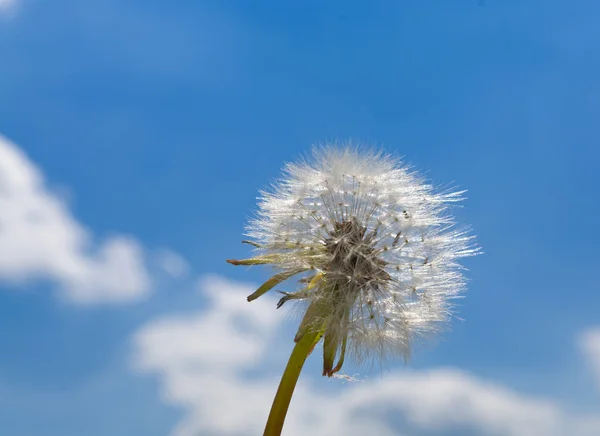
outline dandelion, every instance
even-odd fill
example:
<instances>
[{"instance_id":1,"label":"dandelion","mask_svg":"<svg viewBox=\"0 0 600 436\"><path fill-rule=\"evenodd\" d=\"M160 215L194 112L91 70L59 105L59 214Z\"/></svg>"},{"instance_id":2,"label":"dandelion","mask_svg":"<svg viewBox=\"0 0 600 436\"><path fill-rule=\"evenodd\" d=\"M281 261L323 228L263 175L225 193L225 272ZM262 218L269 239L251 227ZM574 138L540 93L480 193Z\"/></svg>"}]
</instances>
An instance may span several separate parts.
<instances>
[{"instance_id":1,"label":"dandelion","mask_svg":"<svg viewBox=\"0 0 600 436\"><path fill-rule=\"evenodd\" d=\"M312 159L285 165L283 178L270 190L261 193L257 215L247 226L248 243L255 247L257 255L247 260L227 260L234 265L270 264L277 272L247 298L252 301L291 278L297 278L298 285L281 292L278 309L288 302L299 303L304 312L294 340L296 344L281 381L264 435L280 435L293 390L305 360L317 343L323 338L323 376L331 377L341 369L347 354L360 363L368 359L381 362L394 357L409 358L413 341L441 331L451 316L452 302L466 287L458 259L478 253L468 232L456 229L453 217L447 213L448 206L461 200L463 192L439 192L392 156L372 151L364 151L349 146L344 148L327 147L314 150Z\"/></svg>"}]
</instances>

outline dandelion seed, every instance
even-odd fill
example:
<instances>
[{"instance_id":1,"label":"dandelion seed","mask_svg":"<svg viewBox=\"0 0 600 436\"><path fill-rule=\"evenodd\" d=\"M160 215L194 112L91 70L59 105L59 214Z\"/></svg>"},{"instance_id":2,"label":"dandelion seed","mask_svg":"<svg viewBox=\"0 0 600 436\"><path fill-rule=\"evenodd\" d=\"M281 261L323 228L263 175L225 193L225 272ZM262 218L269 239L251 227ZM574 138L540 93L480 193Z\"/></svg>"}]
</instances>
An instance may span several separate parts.
<instances>
[{"instance_id":1,"label":"dandelion seed","mask_svg":"<svg viewBox=\"0 0 600 436\"><path fill-rule=\"evenodd\" d=\"M247 226L247 235L258 254L250 259L229 262L238 265L271 264L278 272L249 297L249 301L296 276L300 277L299 286L284 292L277 308L289 301L301 302L306 309L295 337L297 343L307 343L308 353L323 337L323 375L331 377L342 368L347 353L360 363L370 358L381 362L391 357L409 358L413 340L441 331L451 316L452 302L466 287L458 259L478 253L468 232L454 229L454 219L447 213L448 205L460 201L463 192L439 192L391 156L350 147L342 148L328 147L314 150L312 160L286 165L283 178L269 191L262 192L257 215Z\"/></svg>"}]
</instances>

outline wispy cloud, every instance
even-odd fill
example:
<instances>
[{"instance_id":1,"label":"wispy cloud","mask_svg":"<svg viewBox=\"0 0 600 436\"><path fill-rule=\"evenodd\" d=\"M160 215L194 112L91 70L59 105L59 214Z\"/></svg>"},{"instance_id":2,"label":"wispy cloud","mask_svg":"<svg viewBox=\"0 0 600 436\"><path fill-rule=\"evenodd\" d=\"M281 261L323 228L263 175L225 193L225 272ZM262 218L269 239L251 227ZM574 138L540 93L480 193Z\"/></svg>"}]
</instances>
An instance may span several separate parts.
<instances>
[{"instance_id":1,"label":"wispy cloud","mask_svg":"<svg viewBox=\"0 0 600 436\"><path fill-rule=\"evenodd\" d=\"M0 12L6 11L12 8L16 5L17 1L15 0L0 0Z\"/></svg>"},{"instance_id":2,"label":"wispy cloud","mask_svg":"<svg viewBox=\"0 0 600 436\"><path fill-rule=\"evenodd\" d=\"M28 158L21 149L0 135L0 281L20 284L34 280L48 280L56 284L65 298L73 302L86 304L105 302L119 303L137 300L147 295L152 287L153 277L147 264L148 256L140 243L132 237L119 235L105 238L99 240L73 216L64 202L47 187L43 174ZM180 269L184 261L173 253L166 251L158 263L168 270Z\"/></svg>"},{"instance_id":3,"label":"wispy cloud","mask_svg":"<svg viewBox=\"0 0 600 436\"><path fill-rule=\"evenodd\" d=\"M143 327L134 337L136 370L159 375L166 401L185 408L187 417L172 431L172 436L189 436L199 434L216 434L225 435L260 434L278 381L278 374L250 378L245 376L248 370L265 367L272 334L281 320L281 314L270 305L274 302L267 299L247 304L244 297L254 290L252 286L235 283L216 277L207 277L200 282L201 292L210 300L206 310L192 316L174 316L156 320ZM509 388L458 369L440 368L423 371L393 371L378 379L349 384L334 392L324 392L316 387L318 382L306 374L300 380L284 430L286 435L361 435L368 434L409 436L423 430L436 432L445 429L465 430L461 434L517 436L588 436L600 434L600 416L579 416L569 413L552 399L527 396ZM398 428L396 420L401 420L404 424Z\"/></svg>"},{"instance_id":4,"label":"wispy cloud","mask_svg":"<svg viewBox=\"0 0 600 436\"><path fill-rule=\"evenodd\" d=\"M590 367L594 374L598 386L600 389L600 327L588 330L581 335L580 341L580 345L583 351L586 355L590 363Z\"/></svg>"},{"instance_id":5,"label":"wispy cloud","mask_svg":"<svg viewBox=\"0 0 600 436\"><path fill-rule=\"evenodd\" d=\"M19 0L0 0L0 25L9 20L15 17L19 4Z\"/></svg>"},{"instance_id":6,"label":"wispy cloud","mask_svg":"<svg viewBox=\"0 0 600 436\"><path fill-rule=\"evenodd\" d=\"M189 271L189 265L185 259L180 255L172 250L166 249L159 249L155 254L155 258L157 265L170 275L174 277L184 277Z\"/></svg>"}]
</instances>

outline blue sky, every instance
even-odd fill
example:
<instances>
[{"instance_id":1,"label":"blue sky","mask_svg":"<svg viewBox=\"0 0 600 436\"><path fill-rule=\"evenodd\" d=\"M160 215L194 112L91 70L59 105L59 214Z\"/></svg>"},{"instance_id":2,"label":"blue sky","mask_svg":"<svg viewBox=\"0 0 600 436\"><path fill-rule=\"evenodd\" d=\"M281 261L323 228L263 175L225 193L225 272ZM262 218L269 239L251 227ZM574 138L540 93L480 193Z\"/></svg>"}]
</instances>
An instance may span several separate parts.
<instances>
[{"instance_id":1,"label":"blue sky","mask_svg":"<svg viewBox=\"0 0 600 436\"><path fill-rule=\"evenodd\" d=\"M241 242L244 223L255 207L257 192L276 179L282 166L321 142L353 140L378 145L401 155L437 185L453 184L468 190L468 201L455 214L473 227L485 255L467 260L469 287L451 334L417 351L411 364L359 375L367 380L353 384L320 380L318 357L308 362L287 434L336 434L324 429L345 428L404 436L469 434L478 435L591 435L600 433L600 295L597 281L600 147L596 120L600 109L600 4L590 0L575 2L521 0L389 1L372 2L306 1L292 6L284 2L200 1L196 2L0 0L0 206L0 392L0 433L13 436L258 434L289 350L294 325L274 310L273 299L260 306L236 306L234 297L265 279L268 271L230 267L223 260L248 254ZM350 411L358 399L373 407L358 418L339 410L308 428L309 403ZM461 416L454 408L466 398L486 406ZM239 317L255 327L253 336L224 322ZM374 392L390 404L383 413ZM398 392L384 393L386 382ZM32 206L38 221L27 217ZM440 396L448 401L431 405Z\"/></svg>"}]
</instances>

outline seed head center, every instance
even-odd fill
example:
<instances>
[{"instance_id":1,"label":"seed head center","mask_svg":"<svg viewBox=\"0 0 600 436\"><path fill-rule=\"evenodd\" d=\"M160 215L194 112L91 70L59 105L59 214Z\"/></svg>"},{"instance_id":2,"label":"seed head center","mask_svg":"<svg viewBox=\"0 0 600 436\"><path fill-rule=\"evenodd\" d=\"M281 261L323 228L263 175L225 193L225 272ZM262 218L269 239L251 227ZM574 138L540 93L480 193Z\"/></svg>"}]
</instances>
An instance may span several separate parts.
<instances>
[{"instance_id":1,"label":"seed head center","mask_svg":"<svg viewBox=\"0 0 600 436\"><path fill-rule=\"evenodd\" d=\"M326 270L330 275L335 277L339 285L353 283L355 289L359 290L366 286L379 284L390 279L389 275L383 268L388 264L378 256L378 251L375 246L377 234L377 229L367 232L367 228L354 219L335 222L333 230L329 232L329 236L325 242L326 251L333 255Z\"/></svg>"}]
</instances>

